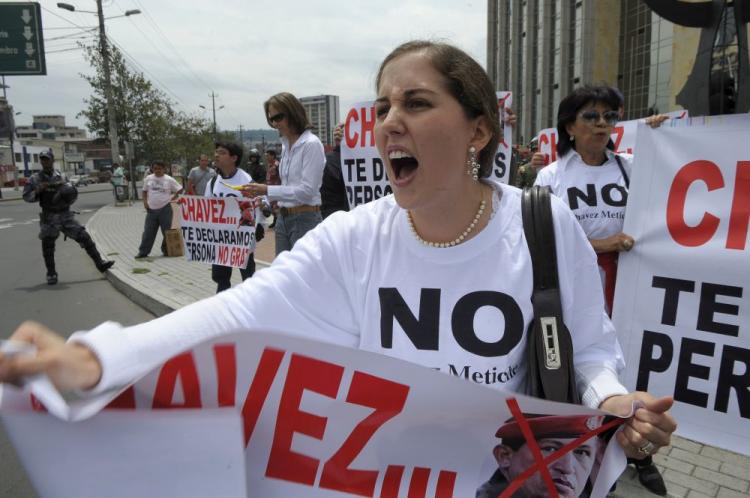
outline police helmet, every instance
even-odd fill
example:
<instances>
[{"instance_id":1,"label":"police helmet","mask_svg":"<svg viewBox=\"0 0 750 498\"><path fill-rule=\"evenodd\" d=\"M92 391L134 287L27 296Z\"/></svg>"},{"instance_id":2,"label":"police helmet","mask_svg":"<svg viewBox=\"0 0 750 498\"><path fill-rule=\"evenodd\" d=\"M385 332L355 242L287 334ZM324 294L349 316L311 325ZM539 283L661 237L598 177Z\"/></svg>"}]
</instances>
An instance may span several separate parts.
<instances>
[{"instance_id":1,"label":"police helmet","mask_svg":"<svg viewBox=\"0 0 750 498\"><path fill-rule=\"evenodd\" d=\"M248 154L249 157L253 157L254 156L259 158L260 156L258 149L254 148L250 150Z\"/></svg>"}]
</instances>

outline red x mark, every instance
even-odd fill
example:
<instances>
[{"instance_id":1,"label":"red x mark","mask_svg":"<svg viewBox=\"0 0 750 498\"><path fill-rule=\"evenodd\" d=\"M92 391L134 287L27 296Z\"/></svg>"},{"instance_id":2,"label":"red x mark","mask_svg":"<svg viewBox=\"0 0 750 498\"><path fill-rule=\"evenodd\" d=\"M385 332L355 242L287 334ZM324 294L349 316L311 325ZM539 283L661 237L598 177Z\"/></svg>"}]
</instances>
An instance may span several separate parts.
<instances>
[{"instance_id":1,"label":"red x mark","mask_svg":"<svg viewBox=\"0 0 750 498\"><path fill-rule=\"evenodd\" d=\"M548 465L552 463L597 435L624 423L628 419L616 418L596 429L592 430L567 444L544 458L538 446L534 435L515 398L511 398L506 401L513 416L518 423L527 445L533 456L536 464L527 469L516 477L498 498L509 498L533 475L538 471L546 483L550 498L560 498L548 469Z\"/></svg>"}]
</instances>

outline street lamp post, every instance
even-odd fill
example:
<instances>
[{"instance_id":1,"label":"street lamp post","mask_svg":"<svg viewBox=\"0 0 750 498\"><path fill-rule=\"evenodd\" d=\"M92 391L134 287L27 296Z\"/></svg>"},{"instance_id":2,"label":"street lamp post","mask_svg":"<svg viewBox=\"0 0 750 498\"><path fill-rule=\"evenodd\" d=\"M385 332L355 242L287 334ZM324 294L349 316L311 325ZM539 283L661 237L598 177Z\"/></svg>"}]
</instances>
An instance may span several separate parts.
<instances>
[{"instance_id":1,"label":"street lamp post","mask_svg":"<svg viewBox=\"0 0 750 498\"><path fill-rule=\"evenodd\" d=\"M105 84L105 96L107 104L107 108L111 154L113 166L119 159L119 141L117 133L117 127L112 90L109 51L105 29L102 0L96 0L97 6L97 12L91 11L78 10L72 5L65 3L57 3L57 7L74 12L74 11L96 14L99 22L100 52L103 68ZM125 12L124 16L140 14L141 10L133 9Z\"/></svg>"},{"instance_id":2,"label":"street lamp post","mask_svg":"<svg viewBox=\"0 0 750 498\"><path fill-rule=\"evenodd\" d=\"M215 103L215 99L216 95L213 91L210 95L212 102L213 125L213 131L214 141L217 137L217 132L216 113L217 109ZM205 106L199 105L200 108L207 110ZM222 105L218 109L219 111L225 107Z\"/></svg>"}]
</instances>

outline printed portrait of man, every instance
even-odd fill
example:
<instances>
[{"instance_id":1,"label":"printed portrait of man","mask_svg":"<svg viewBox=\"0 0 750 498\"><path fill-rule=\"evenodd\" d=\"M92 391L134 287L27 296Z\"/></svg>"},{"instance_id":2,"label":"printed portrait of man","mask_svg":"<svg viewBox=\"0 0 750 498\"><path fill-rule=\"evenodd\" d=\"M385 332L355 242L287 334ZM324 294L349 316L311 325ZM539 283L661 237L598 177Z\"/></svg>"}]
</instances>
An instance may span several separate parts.
<instances>
[{"instance_id":1,"label":"printed portrait of man","mask_svg":"<svg viewBox=\"0 0 750 498\"><path fill-rule=\"evenodd\" d=\"M494 435L501 439L492 452L498 466L493 476L477 490L476 498L496 498L523 472L536 465L533 454L524 438L519 424L512 418L504 423ZM562 498L589 497L591 488L590 477L596 461L600 442L599 438L593 437L547 466L548 470L558 494ZM529 414L525 416L541 453L545 458L579 437L601 426L603 417L593 416L553 416ZM526 480L523 484L511 497L515 498L539 498L551 496L541 473L537 471Z\"/></svg>"}]
</instances>

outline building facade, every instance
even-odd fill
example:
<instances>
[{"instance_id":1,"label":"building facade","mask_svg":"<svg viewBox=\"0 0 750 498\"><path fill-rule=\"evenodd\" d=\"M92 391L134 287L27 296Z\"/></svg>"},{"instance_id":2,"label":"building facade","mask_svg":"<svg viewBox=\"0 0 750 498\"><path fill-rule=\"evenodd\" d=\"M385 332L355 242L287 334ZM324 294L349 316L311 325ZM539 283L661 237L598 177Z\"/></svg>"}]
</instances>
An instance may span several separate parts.
<instances>
[{"instance_id":1,"label":"building facade","mask_svg":"<svg viewBox=\"0 0 750 498\"><path fill-rule=\"evenodd\" d=\"M87 138L85 130L74 126L66 126L65 117L61 115L33 115L33 126L16 126L15 132L18 139L37 140L79 140Z\"/></svg>"},{"instance_id":2,"label":"building facade","mask_svg":"<svg viewBox=\"0 0 750 498\"><path fill-rule=\"evenodd\" d=\"M625 119L634 119L656 113L681 109L674 101L693 68L701 29L678 26L660 18L641 0L488 0L487 70L497 89L513 91L514 110L519 114L518 142L528 141L540 130L555 125L557 108L561 99L576 87L589 83L604 83L618 87L625 94Z\"/></svg>"},{"instance_id":3,"label":"building facade","mask_svg":"<svg viewBox=\"0 0 750 498\"><path fill-rule=\"evenodd\" d=\"M334 146L333 133L333 129L339 122L339 97L334 95L320 95L316 96L306 97L299 98L306 111L309 119L313 127L312 132L317 135L323 144L328 147Z\"/></svg>"}]
</instances>

